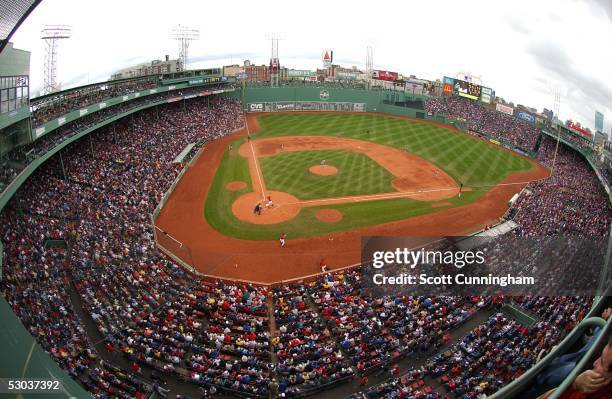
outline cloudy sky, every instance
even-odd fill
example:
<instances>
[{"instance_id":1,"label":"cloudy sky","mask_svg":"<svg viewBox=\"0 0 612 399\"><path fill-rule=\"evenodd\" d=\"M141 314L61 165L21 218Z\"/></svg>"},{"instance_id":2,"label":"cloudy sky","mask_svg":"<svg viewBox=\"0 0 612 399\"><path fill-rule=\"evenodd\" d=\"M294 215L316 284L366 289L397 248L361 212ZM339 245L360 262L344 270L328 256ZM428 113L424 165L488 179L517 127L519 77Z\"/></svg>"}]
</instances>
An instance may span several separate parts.
<instances>
[{"instance_id":1,"label":"cloudy sky","mask_svg":"<svg viewBox=\"0 0 612 399\"><path fill-rule=\"evenodd\" d=\"M283 39L278 46L281 65L299 69L320 68L323 49L333 49L335 63L364 68L367 44L374 47L374 67L429 79L441 78L465 71L481 77L483 84L492 88L505 99L538 108L553 108L555 90L561 93L560 115L563 120L571 118L593 129L595 109L605 113L605 131L610 133L612 122L612 0L516 0L512 1L468 0L386 1L382 3L347 1L251 1L211 2L201 1L108 0L104 1L44 0L13 37L15 47L31 51L31 84L33 94L42 87L44 55L40 32L43 24L66 24L72 26L72 38L63 42L59 48L58 78L64 88L107 79L114 70L168 55L178 57L178 45L170 39L170 29L178 24L199 28L201 39L190 46L190 67L222 66L248 59L257 63L267 63L270 55L270 43L266 38L270 32L281 32Z\"/></svg>"}]
</instances>

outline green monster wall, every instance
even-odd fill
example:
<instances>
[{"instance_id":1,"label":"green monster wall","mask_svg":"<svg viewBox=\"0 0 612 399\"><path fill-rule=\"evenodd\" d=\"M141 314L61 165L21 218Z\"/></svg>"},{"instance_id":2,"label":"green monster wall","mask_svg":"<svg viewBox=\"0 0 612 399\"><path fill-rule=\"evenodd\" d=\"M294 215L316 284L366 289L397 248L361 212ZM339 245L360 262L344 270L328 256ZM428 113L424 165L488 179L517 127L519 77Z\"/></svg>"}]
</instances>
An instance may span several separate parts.
<instances>
[{"instance_id":1,"label":"green monster wall","mask_svg":"<svg viewBox=\"0 0 612 399\"><path fill-rule=\"evenodd\" d=\"M266 87L245 87L244 92L240 91L232 93L237 99L241 95L246 112L247 103L294 101L308 101L317 102L321 101L359 103L365 103L367 112L378 112L415 118L430 119L442 122L446 120L439 117L427 117L424 110L392 105L388 103L421 100L425 97L402 92L385 90L367 90L346 88L324 87L303 87L289 86L276 88Z\"/></svg>"}]
</instances>

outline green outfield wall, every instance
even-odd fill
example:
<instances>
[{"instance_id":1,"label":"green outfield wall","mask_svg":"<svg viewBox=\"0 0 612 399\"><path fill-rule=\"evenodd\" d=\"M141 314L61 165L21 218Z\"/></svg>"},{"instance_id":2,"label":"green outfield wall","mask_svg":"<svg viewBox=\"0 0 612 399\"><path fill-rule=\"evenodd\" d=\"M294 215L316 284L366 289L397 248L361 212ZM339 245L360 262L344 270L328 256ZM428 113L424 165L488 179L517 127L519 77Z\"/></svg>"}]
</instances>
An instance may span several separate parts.
<instances>
[{"instance_id":1,"label":"green outfield wall","mask_svg":"<svg viewBox=\"0 0 612 399\"><path fill-rule=\"evenodd\" d=\"M356 103L365 103L368 112L382 112L413 117L417 117L417 112L424 113L423 110L401 107L397 107L386 103L390 103L420 100L426 99L423 96L413 95L409 93L386 90L365 90L346 88L327 87L323 86L319 87L304 87L289 86L276 88L266 87L244 87L243 100L246 112L246 104L250 103L267 102L299 101L304 102L316 102L320 101Z\"/></svg>"}]
</instances>

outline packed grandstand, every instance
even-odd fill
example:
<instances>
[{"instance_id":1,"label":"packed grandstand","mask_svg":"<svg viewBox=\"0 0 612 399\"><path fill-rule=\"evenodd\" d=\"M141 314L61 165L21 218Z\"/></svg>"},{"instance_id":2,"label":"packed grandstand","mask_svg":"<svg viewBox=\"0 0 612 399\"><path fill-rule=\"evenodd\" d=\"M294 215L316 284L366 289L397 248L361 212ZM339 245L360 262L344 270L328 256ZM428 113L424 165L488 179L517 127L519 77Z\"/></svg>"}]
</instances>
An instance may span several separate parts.
<instances>
[{"instance_id":1,"label":"packed grandstand","mask_svg":"<svg viewBox=\"0 0 612 399\"><path fill-rule=\"evenodd\" d=\"M36 171L11 199L0 215L5 256L1 286L4 297L30 333L52 358L95 397L148 397L152 392L179 397L218 394L252 397L295 397L337 389L343 396L355 398L402 397L416 398L473 397L492 394L533 366L537 359L557 345L588 313L594 298L580 297L413 297L402 295L373 298L363 286L360 268L327 273L311 281L268 287L197 277L156 250L149 216L181 170L183 164L171 162L188 143L198 142L198 147L244 126L241 102L215 95L151 108L115 122L70 145ZM574 150L561 144L556 158L557 173L551 179L531 184L510 213L520 228L509 234L524 236L566 234L602 237L609 235L611 211L608 197L590 165ZM541 131L464 99L431 99L424 102L425 110L466 119L471 126L531 151ZM11 160L29 163L23 154L40 154L84 128L151 99L115 106L68 124L15 154ZM41 122L72 108L61 102L34 110L34 119ZM501 311L508 302L539 320L527 326ZM536 158L549 166L556 141L544 136ZM71 98L69 105L104 99L104 95L86 100ZM3 174L5 186L20 171ZM68 246L48 246L50 240L65 240Z\"/></svg>"},{"instance_id":2,"label":"packed grandstand","mask_svg":"<svg viewBox=\"0 0 612 399\"><path fill-rule=\"evenodd\" d=\"M609 337L612 328L610 275L601 279L596 296L413 295L404 291L373 292L365 265L322 265L322 273L268 285L234 279L222 279L198 272L158 247L152 217L176 183L209 144L245 129L248 90L270 87L268 79L238 82L212 70L193 70L180 73L101 82L29 99L27 118L0 127L0 315L5 301L10 307L0 332L4 340L0 370L5 370L16 347L28 351L26 364L10 364L15 375L0 375L0 389L6 377L25 376L34 347L11 324L21 325L52 361L94 398L295 398L299 397L361 399L391 398L432 399L534 398L563 383L571 372L547 374L547 367L572 350L597 357L593 349L602 343L612 349ZM495 234L508 241L538 237L573 236L611 243L611 157L603 157L593 141L547 121L536 124L496 110L495 105L432 91L393 101L391 90L358 81L280 81L281 88L312 89L316 96L306 101L326 100L332 90L347 90L358 99L372 91L379 92L377 106L388 105L399 111L413 106L418 119L453 124L454 128L537 161L553 172L549 178L529 183L510 204L499 224L513 227ZM40 1L19 1L23 9L18 17L24 19ZM592 277L584 270L577 270L575 281ZM0 53L11 37L1 31ZM590 326L598 326L585 335L589 343L579 341ZM539 242L533 241L528 251L538 252ZM488 226L477 234L487 234L498 226ZM612 397L609 389L597 399ZM525 266L517 261L513 266L519 271ZM0 116L14 117L3 109ZM7 24L16 29L21 22Z\"/></svg>"}]
</instances>

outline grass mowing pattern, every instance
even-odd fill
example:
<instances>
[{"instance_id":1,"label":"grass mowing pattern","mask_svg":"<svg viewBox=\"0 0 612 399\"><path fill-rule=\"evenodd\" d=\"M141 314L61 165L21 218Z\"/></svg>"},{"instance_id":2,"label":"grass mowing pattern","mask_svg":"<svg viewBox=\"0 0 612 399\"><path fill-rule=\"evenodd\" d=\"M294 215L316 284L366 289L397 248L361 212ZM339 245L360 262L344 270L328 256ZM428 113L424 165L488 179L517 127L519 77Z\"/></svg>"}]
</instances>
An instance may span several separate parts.
<instances>
[{"instance_id":1,"label":"grass mowing pattern","mask_svg":"<svg viewBox=\"0 0 612 399\"><path fill-rule=\"evenodd\" d=\"M289 239L307 237L384 223L439 211L451 207L469 204L488 191L490 185L496 185L512 172L531 169L529 162L497 147L464 135L458 134L441 127L400 119L376 115L342 114L272 114L259 117L260 131L252 136L256 138L295 135L326 135L366 140L408 150L434 163L454 178L468 186L481 188L444 201L453 205L442 207L432 207L430 203L408 199L396 199L305 208L292 220L274 225L257 225L241 222L231 212L231 203L242 194L252 191L247 160L239 155L225 155L214 178L205 206L205 216L210 225L224 234L242 239L261 240L276 240L281 232L286 232ZM326 223L318 221L314 215L321 208L333 208L343 213L343 219L337 223ZM247 188L232 193L224 188L227 183L238 180L247 182ZM293 166L277 173L279 178L293 172ZM237 149L245 140L237 140L232 146ZM295 182L288 180L284 191ZM268 177L265 177L267 186L271 189ZM261 157L260 163L266 159Z\"/></svg>"},{"instance_id":2,"label":"grass mowing pattern","mask_svg":"<svg viewBox=\"0 0 612 399\"><path fill-rule=\"evenodd\" d=\"M263 174L266 187L270 190L282 191L287 192L302 200L396 192L391 184L394 176L366 155L346 150L316 150L312 151L286 152L267 157L260 158L260 164ZM308 170L311 166L320 164L321 160L325 160L325 164L338 168L338 174L327 176L321 176L313 174Z\"/></svg>"},{"instance_id":3,"label":"grass mowing pattern","mask_svg":"<svg viewBox=\"0 0 612 399\"><path fill-rule=\"evenodd\" d=\"M258 118L261 128L253 138L293 135L326 135L371 141L409 151L433 163L459 182L471 187L496 185L513 172L531 169L529 162L498 147L464 135L452 132L445 128L433 125L379 115L339 114L296 114L287 113L263 115Z\"/></svg>"}]
</instances>

